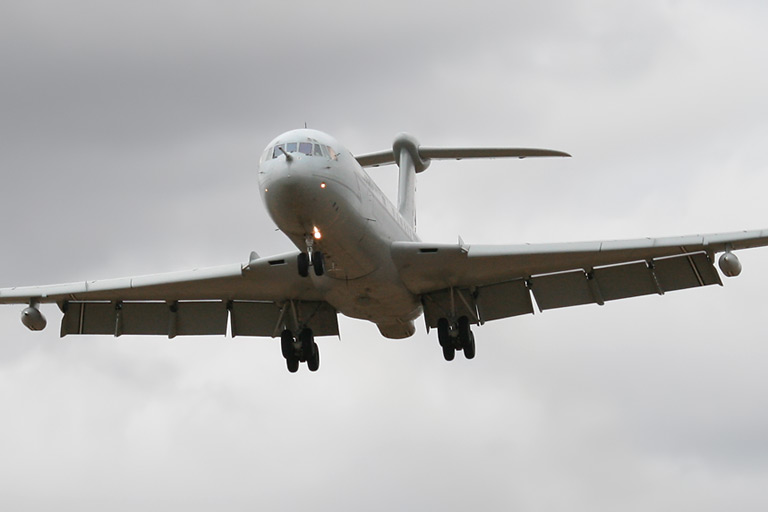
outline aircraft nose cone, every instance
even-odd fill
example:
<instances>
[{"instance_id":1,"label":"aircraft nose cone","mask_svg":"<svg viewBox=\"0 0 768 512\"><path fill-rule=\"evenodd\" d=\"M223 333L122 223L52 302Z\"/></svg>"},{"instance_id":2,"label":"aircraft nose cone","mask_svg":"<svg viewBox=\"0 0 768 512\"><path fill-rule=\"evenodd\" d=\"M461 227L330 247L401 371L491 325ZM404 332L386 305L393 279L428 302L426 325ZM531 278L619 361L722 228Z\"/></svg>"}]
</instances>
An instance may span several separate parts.
<instances>
[{"instance_id":1,"label":"aircraft nose cone","mask_svg":"<svg viewBox=\"0 0 768 512\"><path fill-rule=\"evenodd\" d=\"M293 165L283 171L272 176L265 182L262 191L265 205L270 215L280 228L290 226L298 230L298 226L293 225L298 222L303 223L310 222L320 195L323 191L321 178L316 177L307 169L302 169L301 166Z\"/></svg>"},{"instance_id":2,"label":"aircraft nose cone","mask_svg":"<svg viewBox=\"0 0 768 512\"><path fill-rule=\"evenodd\" d=\"M299 204L306 201L310 193L310 178L300 173L283 173L274 177L269 181L265 191L266 200L276 202L284 206Z\"/></svg>"}]
</instances>

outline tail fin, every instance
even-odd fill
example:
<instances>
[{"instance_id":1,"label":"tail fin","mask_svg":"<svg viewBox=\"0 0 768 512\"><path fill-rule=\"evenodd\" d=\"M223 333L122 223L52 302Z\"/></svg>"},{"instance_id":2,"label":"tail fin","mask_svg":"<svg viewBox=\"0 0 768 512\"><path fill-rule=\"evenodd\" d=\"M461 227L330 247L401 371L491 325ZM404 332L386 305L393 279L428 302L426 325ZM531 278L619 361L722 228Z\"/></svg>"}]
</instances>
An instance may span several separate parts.
<instances>
[{"instance_id":1,"label":"tail fin","mask_svg":"<svg viewBox=\"0 0 768 512\"><path fill-rule=\"evenodd\" d=\"M419 154L419 142L412 136L405 133L398 134L393 143L393 157L399 168L398 201L398 211L403 218L411 227L416 228L415 194L416 190L416 174L425 170L431 161L422 159Z\"/></svg>"},{"instance_id":2,"label":"tail fin","mask_svg":"<svg viewBox=\"0 0 768 512\"><path fill-rule=\"evenodd\" d=\"M416 180L415 175L425 170L433 159L497 158L564 157L570 157L569 153L545 149L502 147L464 147L436 148L422 147L414 137L406 133L401 133L394 139L392 151L383 151L356 156L358 163L363 167L373 167L395 163L399 166L398 207L399 212L405 221L415 229L416 222L415 201Z\"/></svg>"}]
</instances>

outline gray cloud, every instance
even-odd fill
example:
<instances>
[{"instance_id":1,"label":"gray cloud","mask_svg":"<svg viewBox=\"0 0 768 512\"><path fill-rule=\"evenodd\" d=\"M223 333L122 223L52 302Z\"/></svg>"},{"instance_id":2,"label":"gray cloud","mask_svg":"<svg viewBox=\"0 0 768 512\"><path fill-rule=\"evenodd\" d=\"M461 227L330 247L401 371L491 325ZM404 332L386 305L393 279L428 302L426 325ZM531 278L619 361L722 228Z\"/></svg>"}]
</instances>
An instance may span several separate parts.
<instances>
[{"instance_id":1,"label":"gray cloud","mask_svg":"<svg viewBox=\"0 0 768 512\"><path fill-rule=\"evenodd\" d=\"M0 9L0 146L3 286L111 277L243 261L251 249L269 255L291 247L259 206L254 167L265 143L281 132L304 124L330 132L357 154L387 148L394 134L406 129L428 145L507 144L551 147L575 154L571 161L439 162L419 177L419 226L423 239L450 242L459 234L473 243L534 242L651 236L764 227L766 104L765 6L752 2L608 2L587 1L496 4L312 2L266 5L232 2L103 3L4 2ZM764 281L768 279L766 254L758 250L743 252L744 276L724 286L488 323L477 330L478 358L446 364L432 332L399 343L383 340L373 325L341 318L342 340L321 340L323 367L319 373L287 374L276 344L270 340L58 338L56 308L47 309L50 329L32 336L20 324L16 307L0 309L0 474L4 510L76 509L293 509L596 510L674 508L678 510L765 510L766 461ZM392 169L371 171L390 193L396 186Z\"/></svg>"}]
</instances>

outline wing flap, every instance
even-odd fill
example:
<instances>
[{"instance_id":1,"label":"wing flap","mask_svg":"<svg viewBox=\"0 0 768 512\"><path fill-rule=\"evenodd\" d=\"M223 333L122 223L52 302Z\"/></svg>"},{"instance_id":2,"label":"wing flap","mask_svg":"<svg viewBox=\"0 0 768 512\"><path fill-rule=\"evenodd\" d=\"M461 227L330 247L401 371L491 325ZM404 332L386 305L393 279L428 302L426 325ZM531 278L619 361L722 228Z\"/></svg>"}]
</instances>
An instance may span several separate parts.
<instances>
[{"instance_id":1,"label":"wing flap","mask_svg":"<svg viewBox=\"0 0 768 512\"><path fill-rule=\"evenodd\" d=\"M169 337L198 335L226 335L227 329L228 313L226 303L219 301L206 301L204 302L176 302L169 304L158 302L70 302L66 303L61 330L62 336L71 335L165 335Z\"/></svg>"},{"instance_id":2,"label":"wing flap","mask_svg":"<svg viewBox=\"0 0 768 512\"><path fill-rule=\"evenodd\" d=\"M595 269L593 275L601 297L605 301L609 301L664 292L654 276L649 270L647 263L643 262L631 263Z\"/></svg>"},{"instance_id":3,"label":"wing flap","mask_svg":"<svg viewBox=\"0 0 768 512\"><path fill-rule=\"evenodd\" d=\"M477 321L478 314L474 298L469 290L453 289L445 289L423 296L422 301L426 323L431 328L437 327L438 318L466 316Z\"/></svg>"},{"instance_id":4,"label":"wing flap","mask_svg":"<svg viewBox=\"0 0 768 512\"><path fill-rule=\"evenodd\" d=\"M229 322L232 336L255 336L276 337L285 327L295 331L304 326L311 328L315 336L330 336L339 334L336 310L325 302L313 301L304 302L290 301L281 304L263 301L181 301L166 302L148 301L143 302L103 301L74 301L63 303L64 314L61 325L61 335L162 335L170 337L183 336L226 335Z\"/></svg>"},{"instance_id":5,"label":"wing flap","mask_svg":"<svg viewBox=\"0 0 768 512\"><path fill-rule=\"evenodd\" d=\"M664 292L700 286L716 284L722 285L719 275L713 265L703 253L691 254L684 257L661 258L653 261L654 273L658 278L661 287Z\"/></svg>"},{"instance_id":6,"label":"wing flap","mask_svg":"<svg viewBox=\"0 0 768 512\"><path fill-rule=\"evenodd\" d=\"M315 336L335 336L339 334L337 314L336 310L326 302L317 301L305 302L287 302L281 305L270 302L242 301L234 301L231 306L231 329L233 336L263 336L278 337L284 328L290 328L296 333L302 325L310 328Z\"/></svg>"},{"instance_id":7,"label":"wing flap","mask_svg":"<svg viewBox=\"0 0 768 512\"><path fill-rule=\"evenodd\" d=\"M479 287L477 293L476 301L478 313L482 322L533 313L534 311L530 293L524 279L516 280L487 286Z\"/></svg>"},{"instance_id":8,"label":"wing flap","mask_svg":"<svg viewBox=\"0 0 768 512\"><path fill-rule=\"evenodd\" d=\"M648 261L596 267L590 271L578 270L537 275L527 279L519 279L473 288L450 288L426 294L423 298L425 317L428 327L435 328L440 317L456 319L464 314L478 323L526 314L534 312L532 294L540 311L589 304L603 304L610 301L645 295L658 294L689 288L718 284L722 284L719 275L705 252L661 258Z\"/></svg>"},{"instance_id":9,"label":"wing flap","mask_svg":"<svg viewBox=\"0 0 768 512\"><path fill-rule=\"evenodd\" d=\"M562 273L542 276L532 279L532 290L538 306L541 311L545 310L580 305L599 302L592 292L583 270Z\"/></svg>"},{"instance_id":10,"label":"wing flap","mask_svg":"<svg viewBox=\"0 0 768 512\"><path fill-rule=\"evenodd\" d=\"M275 303L267 302L242 302L238 301L233 303L231 308L232 336L274 336L279 335L281 328L282 310Z\"/></svg>"},{"instance_id":11,"label":"wing flap","mask_svg":"<svg viewBox=\"0 0 768 512\"><path fill-rule=\"evenodd\" d=\"M531 289L541 311L545 310L594 303L602 305L604 302L652 294L663 294L667 292L715 284L722 285L719 275L705 253L697 253L680 256L654 259L648 263L644 262L598 267L589 273L581 270L533 277L531 281Z\"/></svg>"}]
</instances>

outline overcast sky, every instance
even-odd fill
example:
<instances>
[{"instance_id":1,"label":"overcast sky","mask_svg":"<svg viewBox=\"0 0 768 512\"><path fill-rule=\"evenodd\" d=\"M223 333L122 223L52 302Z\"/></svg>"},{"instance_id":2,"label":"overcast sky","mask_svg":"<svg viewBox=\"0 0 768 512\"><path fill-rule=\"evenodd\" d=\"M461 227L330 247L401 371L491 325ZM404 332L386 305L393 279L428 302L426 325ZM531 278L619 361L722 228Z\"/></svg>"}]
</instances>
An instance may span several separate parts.
<instances>
[{"instance_id":1,"label":"overcast sky","mask_svg":"<svg viewBox=\"0 0 768 512\"><path fill-rule=\"evenodd\" d=\"M292 249L259 204L255 168L263 147L280 132L305 125L331 133L355 154L387 149L396 133L407 130L426 145L512 145L545 147L572 152L574 159L436 162L418 180L418 219L421 238L438 242L507 243L630 238L767 228L768 3L748 0L467 2L249 2L232 0L127 2L4 0L0 5L0 169L2 173L0 287L116 277L246 261L251 249L264 255ZM719 286L496 321L476 329L477 359L445 363L433 331L401 341L384 340L372 324L341 318L342 340L321 338L322 370L288 374L277 341L265 339L58 338L59 310L48 306L49 329L31 334L19 322L20 307L0 308L0 507L4 510L375 510L764 511L768 505L768 295L768 249L740 252L745 272ZM370 171L390 195L396 192L395 168Z\"/></svg>"}]
</instances>

